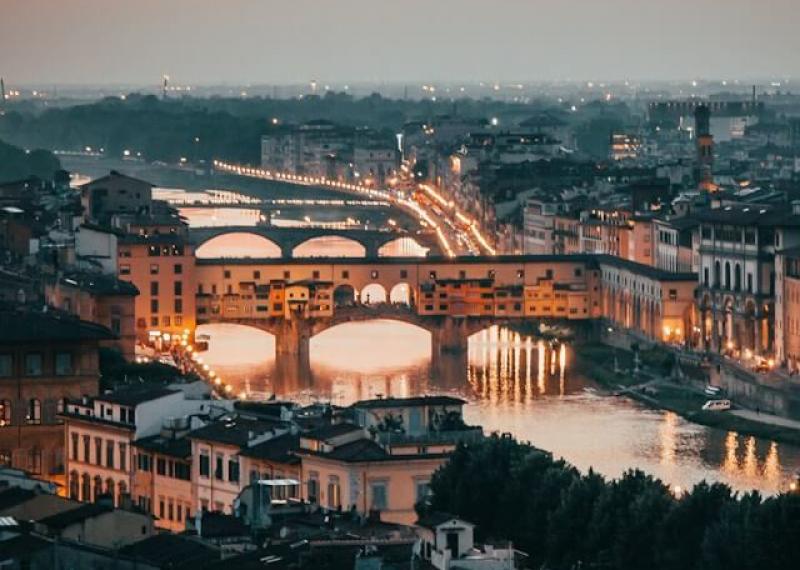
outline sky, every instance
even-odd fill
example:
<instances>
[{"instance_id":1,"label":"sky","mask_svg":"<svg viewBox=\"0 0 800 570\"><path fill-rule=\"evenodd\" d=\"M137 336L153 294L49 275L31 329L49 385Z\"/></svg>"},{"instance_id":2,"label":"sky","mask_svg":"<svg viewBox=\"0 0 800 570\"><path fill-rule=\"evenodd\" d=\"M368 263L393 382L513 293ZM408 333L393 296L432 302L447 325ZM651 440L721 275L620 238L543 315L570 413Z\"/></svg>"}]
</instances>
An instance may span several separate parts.
<instances>
[{"instance_id":1,"label":"sky","mask_svg":"<svg viewBox=\"0 0 800 570\"><path fill-rule=\"evenodd\" d=\"M797 78L800 74L800 10L793 0L0 0L0 75L17 84L153 84L166 72L179 84L277 84L346 81L350 82L600 80Z\"/></svg>"}]
</instances>

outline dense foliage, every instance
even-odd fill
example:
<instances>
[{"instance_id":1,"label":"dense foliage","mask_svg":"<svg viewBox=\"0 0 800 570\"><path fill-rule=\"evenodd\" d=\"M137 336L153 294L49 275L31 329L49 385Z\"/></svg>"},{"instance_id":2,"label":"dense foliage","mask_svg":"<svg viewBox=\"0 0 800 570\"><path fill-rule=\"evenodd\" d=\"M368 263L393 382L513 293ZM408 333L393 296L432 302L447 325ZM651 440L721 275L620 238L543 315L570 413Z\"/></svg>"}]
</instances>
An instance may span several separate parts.
<instances>
[{"instance_id":1,"label":"dense foliage","mask_svg":"<svg viewBox=\"0 0 800 570\"><path fill-rule=\"evenodd\" d=\"M0 140L0 183L25 179L35 175L44 180L51 180L55 172L61 168L60 161L51 152L39 149L28 152L24 150L6 143Z\"/></svg>"},{"instance_id":2,"label":"dense foliage","mask_svg":"<svg viewBox=\"0 0 800 570\"><path fill-rule=\"evenodd\" d=\"M478 538L511 539L516 547L530 554L531 567L556 569L589 568L690 570L695 569L795 569L800 561L800 495L788 494L764 499L756 492L737 497L726 485L701 483L677 499L666 485L640 471L628 471L619 480L609 481L591 471L584 475L565 462L511 438L493 436L480 443L459 447L447 464L433 476L431 501L419 509L450 512L478 524Z\"/></svg>"}]
</instances>

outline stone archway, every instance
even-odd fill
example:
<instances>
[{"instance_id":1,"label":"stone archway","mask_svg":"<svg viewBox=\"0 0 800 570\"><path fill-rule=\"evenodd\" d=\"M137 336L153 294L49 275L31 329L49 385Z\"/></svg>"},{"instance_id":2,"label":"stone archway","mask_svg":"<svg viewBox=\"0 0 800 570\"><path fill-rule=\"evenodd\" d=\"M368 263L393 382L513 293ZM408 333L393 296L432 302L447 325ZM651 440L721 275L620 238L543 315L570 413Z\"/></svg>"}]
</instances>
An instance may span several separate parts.
<instances>
[{"instance_id":1,"label":"stone archway","mask_svg":"<svg viewBox=\"0 0 800 570\"><path fill-rule=\"evenodd\" d=\"M370 283L363 288L359 293L359 302L366 305L387 303L388 299L386 288L382 285L378 283Z\"/></svg>"},{"instance_id":2,"label":"stone archway","mask_svg":"<svg viewBox=\"0 0 800 570\"><path fill-rule=\"evenodd\" d=\"M363 244L351 238L337 235L325 235L310 238L296 245L292 250L292 258L306 258L323 257L346 258L362 258L366 257L367 249Z\"/></svg>"},{"instance_id":3,"label":"stone archway","mask_svg":"<svg viewBox=\"0 0 800 570\"><path fill-rule=\"evenodd\" d=\"M397 304L411 306L413 305L413 293L411 288L408 283L402 282L393 286L389 294L389 302L393 304Z\"/></svg>"},{"instance_id":4,"label":"stone archway","mask_svg":"<svg viewBox=\"0 0 800 570\"><path fill-rule=\"evenodd\" d=\"M333 292L334 306L337 307L345 307L354 305L356 300L357 295L354 287L348 284L343 284L336 287Z\"/></svg>"},{"instance_id":5,"label":"stone archway","mask_svg":"<svg viewBox=\"0 0 800 570\"><path fill-rule=\"evenodd\" d=\"M194 256L200 259L209 258L282 258L282 251L280 246L266 237L251 232L232 232L218 235L204 242L198 246Z\"/></svg>"}]
</instances>

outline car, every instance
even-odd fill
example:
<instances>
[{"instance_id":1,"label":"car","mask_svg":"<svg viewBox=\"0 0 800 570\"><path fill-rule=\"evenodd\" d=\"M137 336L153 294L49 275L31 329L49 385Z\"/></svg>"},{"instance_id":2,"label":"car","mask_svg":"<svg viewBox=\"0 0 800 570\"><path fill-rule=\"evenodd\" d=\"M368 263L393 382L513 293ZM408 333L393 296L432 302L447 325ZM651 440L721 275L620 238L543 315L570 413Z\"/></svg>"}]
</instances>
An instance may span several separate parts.
<instances>
[{"instance_id":1,"label":"car","mask_svg":"<svg viewBox=\"0 0 800 570\"><path fill-rule=\"evenodd\" d=\"M707 411L726 411L731 409L732 405L730 400L724 399L718 400L709 400L702 406L702 410Z\"/></svg>"}]
</instances>

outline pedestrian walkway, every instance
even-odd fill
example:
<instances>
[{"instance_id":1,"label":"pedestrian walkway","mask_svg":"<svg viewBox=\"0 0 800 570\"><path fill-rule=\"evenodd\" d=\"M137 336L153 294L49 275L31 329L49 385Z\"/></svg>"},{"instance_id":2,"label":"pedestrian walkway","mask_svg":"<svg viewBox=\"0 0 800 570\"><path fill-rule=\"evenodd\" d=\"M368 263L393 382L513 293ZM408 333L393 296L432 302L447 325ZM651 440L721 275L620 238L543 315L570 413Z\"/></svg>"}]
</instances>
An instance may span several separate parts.
<instances>
[{"instance_id":1,"label":"pedestrian walkway","mask_svg":"<svg viewBox=\"0 0 800 570\"><path fill-rule=\"evenodd\" d=\"M798 421L783 417L750 410L737 409L727 412L745 419L766 424L790 428L800 430L800 421Z\"/></svg>"}]
</instances>

